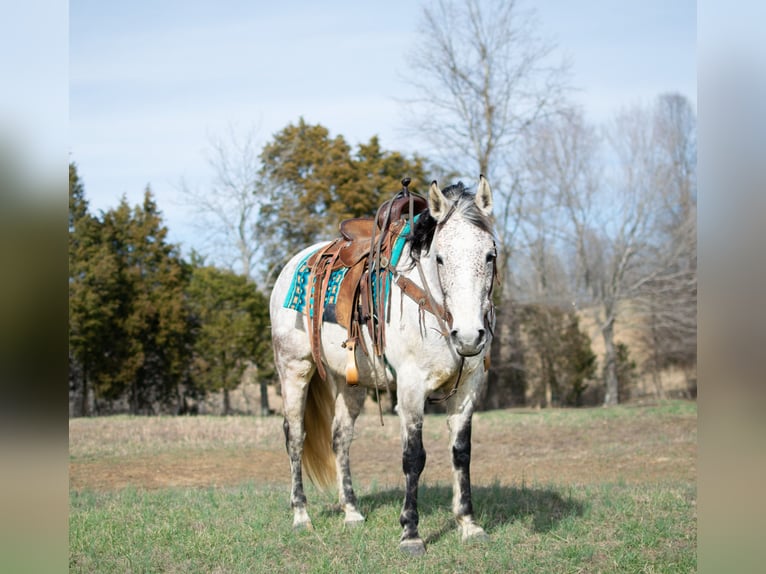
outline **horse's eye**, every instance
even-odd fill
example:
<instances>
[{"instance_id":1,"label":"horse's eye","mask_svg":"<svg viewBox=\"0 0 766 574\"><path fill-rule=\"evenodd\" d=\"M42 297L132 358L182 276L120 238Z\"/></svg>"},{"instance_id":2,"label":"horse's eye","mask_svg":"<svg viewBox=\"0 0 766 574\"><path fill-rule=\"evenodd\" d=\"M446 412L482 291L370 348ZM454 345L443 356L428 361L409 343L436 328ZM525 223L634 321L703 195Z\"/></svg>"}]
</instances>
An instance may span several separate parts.
<instances>
[{"instance_id":1,"label":"horse's eye","mask_svg":"<svg viewBox=\"0 0 766 574\"><path fill-rule=\"evenodd\" d=\"M443 259L440 255L436 255L436 261L438 265L443 265L444 263Z\"/></svg>"},{"instance_id":2,"label":"horse's eye","mask_svg":"<svg viewBox=\"0 0 766 574\"><path fill-rule=\"evenodd\" d=\"M486 261L489 263L491 263L495 261L497 255L496 252L492 251L493 252L489 252L486 257Z\"/></svg>"}]
</instances>

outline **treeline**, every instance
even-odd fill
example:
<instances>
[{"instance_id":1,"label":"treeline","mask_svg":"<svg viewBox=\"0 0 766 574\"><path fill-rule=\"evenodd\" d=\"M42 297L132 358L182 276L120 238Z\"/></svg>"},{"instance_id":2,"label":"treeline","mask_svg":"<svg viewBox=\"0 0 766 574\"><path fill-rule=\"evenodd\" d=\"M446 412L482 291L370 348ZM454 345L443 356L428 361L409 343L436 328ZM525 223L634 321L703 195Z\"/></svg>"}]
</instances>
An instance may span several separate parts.
<instances>
[{"instance_id":1,"label":"treeline","mask_svg":"<svg viewBox=\"0 0 766 574\"><path fill-rule=\"evenodd\" d=\"M412 177L412 191L423 191L432 178L451 183L460 176L471 182L483 173L493 185L498 252L497 321L491 352L492 364L480 408L526 405L617 404L630 396L639 375L658 397L665 395L664 374L673 368L685 373L689 395L696 393L697 213L695 112L687 97L673 92L621 110L608 121L593 125L570 99L570 69L564 57L557 65L556 47L542 36L532 13L516 4L447 0L423 9L420 30L407 67L418 97L404 101L412 143L430 151L430 159L384 150L376 137L353 148L343 137L299 119L262 144L252 136L211 141L210 165L213 181L201 188L183 184L189 205L195 208L207 265L196 255L186 262L170 244L150 192L141 207L120 206L98 216L91 215L74 166L70 182L70 379L82 413L119 408L136 412L183 410L188 398L235 387L248 364L258 365L262 398L271 374L265 296L287 258L305 245L335 236L340 219L368 215L395 191L402 176ZM453 41L458 28L469 41Z\"/></svg>"},{"instance_id":2,"label":"treeline","mask_svg":"<svg viewBox=\"0 0 766 574\"><path fill-rule=\"evenodd\" d=\"M92 214L75 164L70 165L69 200L69 358L70 414L85 415L118 412L137 413L187 413L210 392L223 391L223 414L232 410L228 394L240 385L244 371L255 368L260 385L262 414L270 412L266 386L274 381L268 312L269 282L292 253L320 239L334 235L340 219L373 214L406 173L421 187L425 179L422 159L382 150L376 137L352 150L342 136L332 137L322 125L309 125L302 120L284 129L258 153L247 145L245 156L220 154L215 185L198 195L188 192L189 202L205 216L216 216L205 224L214 239L205 245L206 257L194 251L186 261L177 246L167 243L167 231L150 189L145 190L143 204L130 207L124 197L117 207L97 215Z\"/></svg>"},{"instance_id":3,"label":"treeline","mask_svg":"<svg viewBox=\"0 0 766 574\"><path fill-rule=\"evenodd\" d=\"M273 279L291 255L308 244L335 236L340 219L373 214L380 203L395 193L404 174L412 178L412 191L423 191L431 178L452 182L457 176L425 158L384 150L376 137L353 148L340 136L299 119L259 147L251 141L214 142L211 166L216 179L202 190L185 189L188 200L204 223L208 241L184 260L177 246L169 244L160 212L148 188L141 205L129 206L124 197L116 208L92 215L75 165L69 166L70 412L77 415L124 411L136 413L187 412L211 391L223 391L224 412L230 411L229 393L238 386L247 367L257 367L262 412L268 412L267 385L274 382L267 299ZM696 363L696 125L687 99L677 95L661 95L653 105L626 111L602 131L587 124L581 114L567 109L530 127L511 174L492 182L499 208L496 220L501 267L495 297L498 318L492 350L492 370L479 408L537 405L615 404L631 397L637 376L650 377L656 395L663 396L662 373L670 367L681 367L693 382ZM604 346L597 357L592 335ZM630 328L630 341L620 334Z\"/></svg>"},{"instance_id":4,"label":"treeline","mask_svg":"<svg viewBox=\"0 0 766 574\"><path fill-rule=\"evenodd\" d=\"M261 367L261 376L268 377L271 351L268 330L268 301L248 279L227 270L204 264L203 259L193 254L190 261L183 260L177 246L167 243L167 230L152 194L147 187L142 205L131 207L123 196L118 206L97 216L89 212L87 198L74 163L69 167L69 358L70 414L87 415L126 411L137 414L187 411L191 401L204 397L207 392L222 390L225 396L239 385L244 370L251 361Z\"/></svg>"}]
</instances>

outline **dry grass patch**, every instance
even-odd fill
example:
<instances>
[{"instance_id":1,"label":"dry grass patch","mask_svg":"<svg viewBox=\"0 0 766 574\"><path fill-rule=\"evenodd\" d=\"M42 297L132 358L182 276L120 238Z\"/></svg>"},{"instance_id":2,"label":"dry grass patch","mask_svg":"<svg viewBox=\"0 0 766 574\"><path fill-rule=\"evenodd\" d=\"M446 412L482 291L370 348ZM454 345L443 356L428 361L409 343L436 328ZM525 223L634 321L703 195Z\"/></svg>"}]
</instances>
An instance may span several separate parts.
<instances>
[{"instance_id":1,"label":"dry grass patch","mask_svg":"<svg viewBox=\"0 0 766 574\"><path fill-rule=\"evenodd\" d=\"M696 475L696 404L671 401L659 406L538 411L514 409L476 414L473 427L472 477L476 484L542 482L589 484L607 481L648 482L667 479L694 482ZM70 482L72 488L118 489L128 486L155 488L171 486L220 486L246 483L288 484L289 474L281 417L118 417L70 420ZM362 486L373 484L398 485L402 482L399 426L397 417L385 414L383 427L374 412L359 417L351 455L355 484ZM428 483L451 483L451 465L445 416L428 415L424 427L424 443L429 457L422 479Z\"/></svg>"}]
</instances>

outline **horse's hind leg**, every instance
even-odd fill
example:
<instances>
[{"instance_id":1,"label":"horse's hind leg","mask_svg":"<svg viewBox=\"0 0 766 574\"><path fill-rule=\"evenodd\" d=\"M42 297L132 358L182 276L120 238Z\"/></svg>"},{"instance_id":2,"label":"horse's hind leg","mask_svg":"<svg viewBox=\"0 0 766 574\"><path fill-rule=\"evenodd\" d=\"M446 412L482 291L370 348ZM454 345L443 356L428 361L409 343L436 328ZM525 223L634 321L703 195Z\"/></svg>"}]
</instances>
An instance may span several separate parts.
<instances>
[{"instance_id":1,"label":"horse's hind leg","mask_svg":"<svg viewBox=\"0 0 766 574\"><path fill-rule=\"evenodd\" d=\"M294 514L293 527L297 529L312 529L312 524L306 509L306 498L303 485L302 460L305 436L304 417L308 387L312 372L314 366L308 361L296 361L280 369L284 414L284 421L283 425L291 470L291 506Z\"/></svg>"},{"instance_id":2,"label":"horse's hind leg","mask_svg":"<svg viewBox=\"0 0 766 574\"><path fill-rule=\"evenodd\" d=\"M451 400L448 404L449 413L447 420L450 432L450 447L452 458L453 480L453 511L461 532L461 537L464 542L470 540L484 540L488 538L483 529L474 522L471 491L470 467L471 455L471 437L473 406L466 401Z\"/></svg>"},{"instance_id":3,"label":"horse's hind leg","mask_svg":"<svg viewBox=\"0 0 766 574\"><path fill-rule=\"evenodd\" d=\"M360 412L366 396L366 390L360 387L347 385L341 381L341 387L335 402L335 415L333 420L332 435L333 450L335 454L339 493L339 500L341 507L345 513L345 525L352 526L363 523L364 517L357 508L357 501L352 485L349 460L349 452L352 440L355 421Z\"/></svg>"}]
</instances>

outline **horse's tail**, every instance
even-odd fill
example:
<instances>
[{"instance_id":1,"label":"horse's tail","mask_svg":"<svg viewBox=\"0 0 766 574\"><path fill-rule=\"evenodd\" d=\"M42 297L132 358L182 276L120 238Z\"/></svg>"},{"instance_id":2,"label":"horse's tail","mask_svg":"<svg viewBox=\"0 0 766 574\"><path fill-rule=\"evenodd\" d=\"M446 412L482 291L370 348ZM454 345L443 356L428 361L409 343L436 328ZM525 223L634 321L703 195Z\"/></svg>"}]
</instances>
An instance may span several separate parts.
<instances>
[{"instance_id":1,"label":"horse's tail","mask_svg":"<svg viewBox=\"0 0 766 574\"><path fill-rule=\"evenodd\" d=\"M336 475L335 457L332 445L332 422L334 414L334 398L329 384L315 372L309 384L304 420L305 437L302 461L307 475L314 484L325 489L335 485Z\"/></svg>"}]
</instances>

